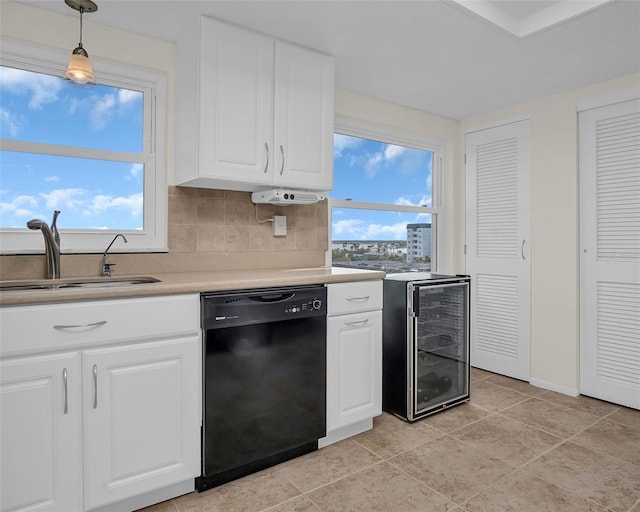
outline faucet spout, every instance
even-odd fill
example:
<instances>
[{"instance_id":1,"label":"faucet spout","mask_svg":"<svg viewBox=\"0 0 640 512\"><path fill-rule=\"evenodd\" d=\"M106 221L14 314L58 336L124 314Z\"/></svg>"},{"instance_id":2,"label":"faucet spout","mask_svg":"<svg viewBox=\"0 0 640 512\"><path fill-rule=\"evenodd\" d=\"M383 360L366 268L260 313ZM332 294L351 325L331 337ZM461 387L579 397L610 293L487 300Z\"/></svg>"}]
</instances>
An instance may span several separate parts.
<instances>
[{"instance_id":1,"label":"faucet spout","mask_svg":"<svg viewBox=\"0 0 640 512\"><path fill-rule=\"evenodd\" d=\"M32 230L40 230L43 235L45 247L45 256L47 263L47 277L50 279L56 279L60 278L60 239L56 223L60 211L55 210L52 223L53 231L45 221L38 219L33 219L27 222L27 227Z\"/></svg>"},{"instance_id":2,"label":"faucet spout","mask_svg":"<svg viewBox=\"0 0 640 512\"><path fill-rule=\"evenodd\" d=\"M106 277L111 277L111 267L116 264L110 263L112 264L107 263L106 260L107 253L118 237L120 237L123 239L124 243L128 243L128 241L124 235L118 232L114 237L104 252L103 255L102 276Z\"/></svg>"}]
</instances>

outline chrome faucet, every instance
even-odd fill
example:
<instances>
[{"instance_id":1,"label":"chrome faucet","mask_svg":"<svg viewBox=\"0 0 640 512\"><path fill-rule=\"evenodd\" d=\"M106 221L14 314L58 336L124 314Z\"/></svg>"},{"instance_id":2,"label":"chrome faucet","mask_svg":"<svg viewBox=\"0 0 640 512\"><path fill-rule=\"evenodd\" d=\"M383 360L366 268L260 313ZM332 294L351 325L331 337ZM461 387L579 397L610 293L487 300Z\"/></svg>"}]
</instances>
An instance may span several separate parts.
<instances>
[{"instance_id":1,"label":"chrome faucet","mask_svg":"<svg viewBox=\"0 0 640 512\"><path fill-rule=\"evenodd\" d=\"M118 233L115 236L104 252L103 256L102 273L104 277L111 277L111 267L115 265L114 263L106 263L106 257L107 253L118 237L122 237L123 241L128 244L126 237L122 234Z\"/></svg>"},{"instance_id":2,"label":"chrome faucet","mask_svg":"<svg viewBox=\"0 0 640 512\"><path fill-rule=\"evenodd\" d=\"M56 210L53 214L53 219L50 228L44 220L37 219L33 219L27 222L27 227L32 230L40 230L43 234L45 246L45 256L47 263L47 277L51 279L56 279L60 278L60 236L57 227L57 218L61 211Z\"/></svg>"}]
</instances>

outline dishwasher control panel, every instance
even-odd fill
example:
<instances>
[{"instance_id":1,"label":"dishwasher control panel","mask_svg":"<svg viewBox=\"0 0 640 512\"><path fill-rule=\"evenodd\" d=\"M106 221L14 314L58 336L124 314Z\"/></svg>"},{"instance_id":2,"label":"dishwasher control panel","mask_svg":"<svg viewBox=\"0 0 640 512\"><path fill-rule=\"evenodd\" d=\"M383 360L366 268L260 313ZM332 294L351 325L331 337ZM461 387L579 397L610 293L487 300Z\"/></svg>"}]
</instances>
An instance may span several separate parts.
<instances>
[{"instance_id":1,"label":"dishwasher control panel","mask_svg":"<svg viewBox=\"0 0 640 512\"><path fill-rule=\"evenodd\" d=\"M285 313L293 313L291 314L310 312L321 310L323 304L322 300L316 298L305 302L290 305L285 311Z\"/></svg>"},{"instance_id":2,"label":"dishwasher control panel","mask_svg":"<svg viewBox=\"0 0 640 512\"><path fill-rule=\"evenodd\" d=\"M203 329L212 329L278 321L315 316L326 316L326 288L322 286L310 286L306 287L289 287L252 290L224 293L210 293L201 295L202 325Z\"/></svg>"}]
</instances>

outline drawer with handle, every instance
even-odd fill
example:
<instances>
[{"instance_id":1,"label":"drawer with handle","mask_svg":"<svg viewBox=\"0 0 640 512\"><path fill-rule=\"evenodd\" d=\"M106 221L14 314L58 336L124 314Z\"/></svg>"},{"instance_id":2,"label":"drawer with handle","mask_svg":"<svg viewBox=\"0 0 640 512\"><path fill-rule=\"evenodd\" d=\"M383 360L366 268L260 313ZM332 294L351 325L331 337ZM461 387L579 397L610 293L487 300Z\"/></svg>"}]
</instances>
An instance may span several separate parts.
<instances>
[{"instance_id":1,"label":"drawer with handle","mask_svg":"<svg viewBox=\"0 0 640 512\"><path fill-rule=\"evenodd\" d=\"M378 310L382 308L382 280L376 280L374 281L365 281L342 283L336 283L327 285L327 312L328 316L347 314L366 311Z\"/></svg>"},{"instance_id":2,"label":"drawer with handle","mask_svg":"<svg viewBox=\"0 0 640 512\"><path fill-rule=\"evenodd\" d=\"M72 303L9 307L0 308L0 353L3 357L37 352L58 350L90 345L122 342L134 339L154 338L173 335L190 334L199 331L199 296L194 294L117 300L92 301Z\"/></svg>"}]
</instances>

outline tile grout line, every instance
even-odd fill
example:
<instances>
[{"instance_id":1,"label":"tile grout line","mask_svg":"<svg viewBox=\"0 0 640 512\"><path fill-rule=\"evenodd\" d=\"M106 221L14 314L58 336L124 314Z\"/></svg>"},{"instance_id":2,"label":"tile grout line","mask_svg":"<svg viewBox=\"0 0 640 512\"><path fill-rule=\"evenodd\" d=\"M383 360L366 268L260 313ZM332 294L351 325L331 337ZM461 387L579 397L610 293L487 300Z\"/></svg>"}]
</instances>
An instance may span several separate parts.
<instances>
[{"instance_id":1,"label":"tile grout line","mask_svg":"<svg viewBox=\"0 0 640 512\"><path fill-rule=\"evenodd\" d=\"M300 495L306 495L319 489L356 474L375 465L386 461L383 457L369 449L361 445L356 441L352 439L346 439L349 441L358 445L377 457L379 460L365 466L361 467L354 471L348 473L338 478L335 478L330 481L325 483L309 489L305 491L301 489L290 479L284 474L282 474L286 480L290 482L300 493ZM319 449L318 451L311 453L318 453Z\"/></svg>"},{"instance_id":2,"label":"tile grout line","mask_svg":"<svg viewBox=\"0 0 640 512\"><path fill-rule=\"evenodd\" d=\"M604 451L600 449L589 446L585 446L577 441L571 439L583 433L590 428L607 419L604 417L599 419L599 420L580 431L567 438L567 441L571 441L572 443L577 445L584 449L587 449L599 454L609 457L623 463L624 464L628 464L632 466L640 467L640 464L635 464L634 462L628 461L608 452ZM626 427L626 425L615 422L613 423L619 424ZM614 421L612 420L606 420L609 421Z\"/></svg>"},{"instance_id":3,"label":"tile grout line","mask_svg":"<svg viewBox=\"0 0 640 512\"><path fill-rule=\"evenodd\" d=\"M460 506L460 504L433 488L424 482L421 481L406 471L395 463L391 459L384 461L402 473L407 476L421 486L426 488L430 491L436 494L446 500L446 502L455 504L456 506ZM394 456L394 458L398 456Z\"/></svg>"},{"instance_id":4,"label":"tile grout line","mask_svg":"<svg viewBox=\"0 0 640 512\"><path fill-rule=\"evenodd\" d=\"M483 493L488 493L499 484L519 471L524 471L548 484L562 489L572 495L591 503L598 508L603 507L610 512L606 507L559 484L548 480L543 476L531 472L526 467L568 442L611 457L616 460L627 464L636 465L630 462L593 448L584 447L575 441L576 437L606 419L616 424L628 427L628 425L612 418L613 414L621 409L620 405L601 416L584 411L548 400L539 395L530 395L497 383L489 382L490 386L496 386L523 395L523 400L495 411L486 409L479 405L467 402L469 406L476 408L487 415L445 432L439 428L425 423L420 425L434 431L436 436L407 449L387 457L362 444L354 438L350 439L353 443L379 459L372 463L318 486L305 491L301 489L290 479L286 475L282 474L299 494L261 510L267 512L298 499L308 500L313 506L315 510L322 512L323 508L310 497L311 493L351 477L368 469L385 463L421 486L441 497L447 503L460 507L461 512L466 509L465 505ZM517 466L508 461L500 459L514 469L460 503L441 493L418 479L392 461L397 457L432 442L436 442L446 436L459 442L466 446L470 446L464 441L456 437L455 433L469 426L477 424L494 416L518 423L532 429L554 436L559 441L534 457ZM508 410L533 399L537 399L567 412L593 417L593 421L567 437L510 417L503 414ZM171 508L177 512L182 510L176 501L172 499ZM630 512L640 504L640 498L626 511ZM492 375L482 377L477 382L488 381ZM427 416L420 421L427 420Z\"/></svg>"},{"instance_id":5,"label":"tile grout line","mask_svg":"<svg viewBox=\"0 0 640 512\"><path fill-rule=\"evenodd\" d=\"M322 507L314 501L312 499L309 495L314 492L326 487L334 484L364 471L377 465L380 465L388 461L381 459L380 460L340 477L310 489L306 491L301 491L301 494L291 499L301 496L303 496L308 499L318 508L322 510Z\"/></svg>"},{"instance_id":6,"label":"tile grout line","mask_svg":"<svg viewBox=\"0 0 640 512\"><path fill-rule=\"evenodd\" d=\"M549 484L564 490L572 495L585 500L600 508L600 504L588 498L583 497L573 491L555 482L551 482L546 479L527 470L526 466L554 450L574 437L595 425L603 419L615 412L619 407L601 417L574 409L551 401L542 399L539 395L527 395L527 394L496 383L490 382L490 384L525 395L527 399L513 404L497 411L489 411L477 405L474 405L484 411L489 412L489 415L474 421L468 424L453 430L448 434L452 434L468 426L479 422L492 416L496 416L519 423L525 426L553 436L559 440L558 442L533 458L518 466L512 471L497 480L486 488L479 491L458 505L464 509L467 504L476 497L486 492L488 492L498 484L519 471L525 471ZM593 416L596 420L568 437L561 436L543 429L509 417L501 413L535 398L540 399L554 406L558 406L571 412L576 412ZM458 437L452 436L466 446L470 446ZM500 460L511 465L509 461ZM491 378L487 376L484 380ZM631 506L629 512L634 508Z\"/></svg>"}]
</instances>

